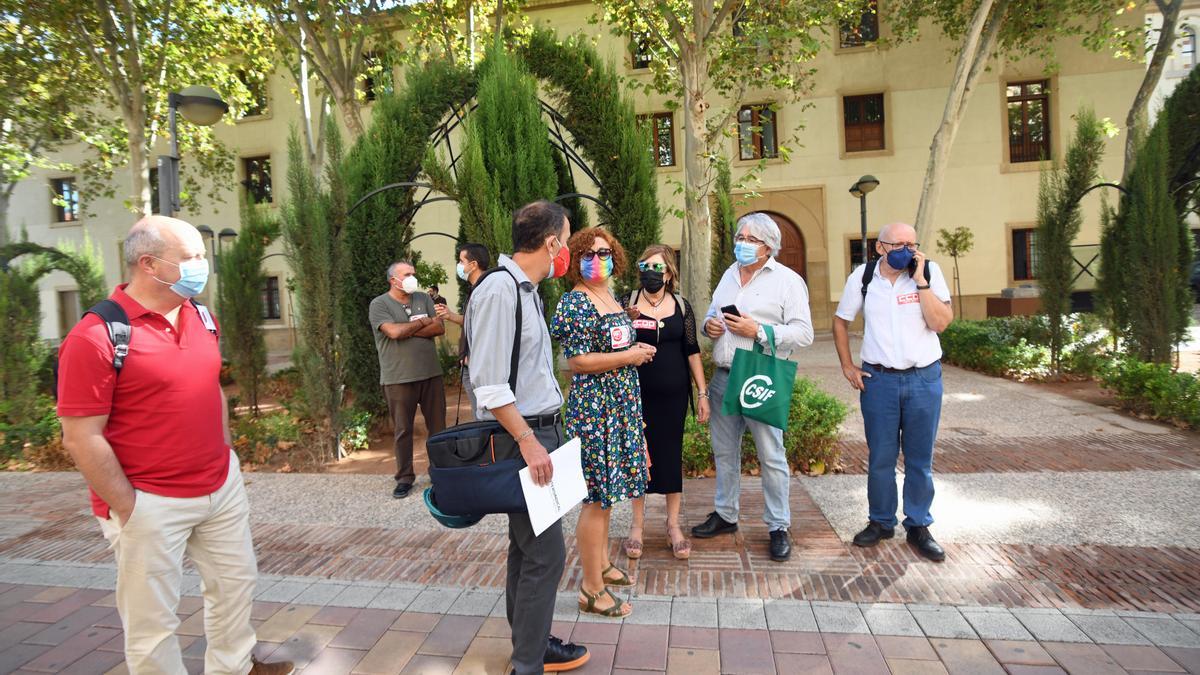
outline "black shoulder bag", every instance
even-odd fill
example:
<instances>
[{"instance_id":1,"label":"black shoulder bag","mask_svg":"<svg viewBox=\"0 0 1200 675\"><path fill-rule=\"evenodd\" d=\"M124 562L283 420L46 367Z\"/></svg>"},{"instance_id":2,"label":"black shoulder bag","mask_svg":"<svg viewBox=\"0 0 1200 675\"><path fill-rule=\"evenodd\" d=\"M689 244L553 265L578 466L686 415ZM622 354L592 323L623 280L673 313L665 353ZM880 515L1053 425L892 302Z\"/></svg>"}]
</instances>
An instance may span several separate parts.
<instances>
[{"instance_id":1,"label":"black shoulder bag","mask_svg":"<svg viewBox=\"0 0 1200 675\"><path fill-rule=\"evenodd\" d=\"M444 514L458 516L480 516L493 513L519 513L527 511L518 473L525 463L512 436L496 420L483 420L453 426L430 436L426 445L436 506ZM500 266L485 273L476 284L476 288L491 274L501 272L508 274L513 280L516 296L516 327L510 361L509 387L516 394L522 330L521 287L511 272ZM470 299L464 313L470 313Z\"/></svg>"}]
</instances>

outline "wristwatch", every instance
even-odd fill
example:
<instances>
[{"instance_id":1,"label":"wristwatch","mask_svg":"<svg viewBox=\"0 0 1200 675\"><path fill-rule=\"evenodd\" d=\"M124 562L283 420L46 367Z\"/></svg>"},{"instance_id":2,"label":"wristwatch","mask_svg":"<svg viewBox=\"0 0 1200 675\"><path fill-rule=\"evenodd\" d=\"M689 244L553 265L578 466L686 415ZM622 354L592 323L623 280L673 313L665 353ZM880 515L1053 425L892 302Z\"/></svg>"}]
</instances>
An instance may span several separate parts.
<instances>
[{"instance_id":1,"label":"wristwatch","mask_svg":"<svg viewBox=\"0 0 1200 675\"><path fill-rule=\"evenodd\" d=\"M930 289L930 285L929 284L923 285L919 285L919 284L915 287L919 290L925 290Z\"/></svg>"}]
</instances>

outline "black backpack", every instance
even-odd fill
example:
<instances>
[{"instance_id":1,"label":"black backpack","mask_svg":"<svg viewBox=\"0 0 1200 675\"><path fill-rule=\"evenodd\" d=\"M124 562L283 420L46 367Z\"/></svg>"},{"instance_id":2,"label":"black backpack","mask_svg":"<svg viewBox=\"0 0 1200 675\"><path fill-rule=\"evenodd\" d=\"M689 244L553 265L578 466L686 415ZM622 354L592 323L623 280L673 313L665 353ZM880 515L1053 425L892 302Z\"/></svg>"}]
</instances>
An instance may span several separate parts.
<instances>
[{"instance_id":1,"label":"black backpack","mask_svg":"<svg viewBox=\"0 0 1200 675\"><path fill-rule=\"evenodd\" d=\"M861 284L861 293L865 301L867 293L867 287L873 278L878 259L869 261L864 267ZM924 276L927 284L931 283L931 277L930 264L927 260L924 270ZM915 269L910 268L908 271L911 277Z\"/></svg>"},{"instance_id":2,"label":"black backpack","mask_svg":"<svg viewBox=\"0 0 1200 675\"><path fill-rule=\"evenodd\" d=\"M84 316L94 314L104 322L110 342L114 347L113 368L118 376L129 353L132 329L127 314L120 304L110 298L101 301L84 312ZM219 340L219 331L216 324L206 306L191 298L190 303L195 307L206 329ZM58 361L56 357L53 366L53 397L57 400L58 373Z\"/></svg>"}]
</instances>

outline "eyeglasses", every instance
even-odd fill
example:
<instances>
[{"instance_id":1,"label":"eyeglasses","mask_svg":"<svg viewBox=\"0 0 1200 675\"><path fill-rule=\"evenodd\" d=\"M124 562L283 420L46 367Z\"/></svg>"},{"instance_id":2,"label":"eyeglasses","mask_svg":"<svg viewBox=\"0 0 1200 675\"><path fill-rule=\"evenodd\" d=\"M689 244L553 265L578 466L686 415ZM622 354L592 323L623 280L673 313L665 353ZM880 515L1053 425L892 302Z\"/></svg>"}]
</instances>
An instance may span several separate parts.
<instances>
[{"instance_id":1,"label":"eyeglasses","mask_svg":"<svg viewBox=\"0 0 1200 675\"><path fill-rule=\"evenodd\" d=\"M665 273L667 271L667 267L665 263L659 263L639 262L638 267L639 271L652 271L661 273Z\"/></svg>"},{"instance_id":2,"label":"eyeglasses","mask_svg":"<svg viewBox=\"0 0 1200 675\"><path fill-rule=\"evenodd\" d=\"M756 245L756 246L765 244L765 242L753 237L739 235L734 238L735 243L748 243Z\"/></svg>"},{"instance_id":3,"label":"eyeglasses","mask_svg":"<svg viewBox=\"0 0 1200 675\"><path fill-rule=\"evenodd\" d=\"M919 250L920 246L919 242L913 242L909 243L901 242L896 243L879 240L879 243L882 244L890 250L898 250L901 248L906 248L913 252Z\"/></svg>"},{"instance_id":4,"label":"eyeglasses","mask_svg":"<svg viewBox=\"0 0 1200 675\"><path fill-rule=\"evenodd\" d=\"M592 260L598 256L598 257L603 260L611 259L613 251L609 248L601 248L601 249L585 251L582 255L583 260Z\"/></svg>"}]
</instances>

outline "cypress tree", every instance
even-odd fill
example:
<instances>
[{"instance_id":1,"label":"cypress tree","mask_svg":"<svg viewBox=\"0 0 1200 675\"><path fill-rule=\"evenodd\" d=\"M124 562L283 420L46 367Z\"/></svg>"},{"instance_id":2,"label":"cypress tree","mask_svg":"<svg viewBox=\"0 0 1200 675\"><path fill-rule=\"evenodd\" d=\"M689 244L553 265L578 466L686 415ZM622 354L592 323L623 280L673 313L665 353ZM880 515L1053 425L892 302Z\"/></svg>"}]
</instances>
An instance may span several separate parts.
<instances>
[{"instance_id":1,"label":"cypress tree","mask_svg":"<svg viewBox=\"0 0 1200 675\"><path fill-rule=\"evenodd\" d=\"M1036 274L1040 288L1042 309L1048 318L1052 367L1057 373L1066 333L1064 318L1070 309L1074 265L1071 247L1080 229L1083 219L1078 199L1096 181L1104 147L1104 137L1101 125L1091 109L1084 108L1077 114L1075 134L1067 151L1064 169L1056 167L1041 174L1038 198L1038 258Z\"/></svg>"},{"instance_id":2,"label":"cypress tree","mask_svg":"<svg viewBox=\"0 0 1200 675\"><path fill-rule=\"evenodd\" d=\"M311 170L299 138L294 130L289 138L289 155L288 180L290 199L282 208L282 234L294 275L296 308L299 339L294 352L294 360L304 385L301 391L307 417L317 422L319 446L327 459L338 458L338 440L342 427L343 356L338 331L339 298L337 292L338 267L337 234L344 218L345 192L338 169L342 160L341 135L331 120L327 130L328 158L325 190Z\"/></svg>"},{"instance_id":3,"label":"cypress tree","mask_svg":"<svg viewBox=\"0 0 1200 675\"><path fill-rule=\"evenodd\" d=\"M1124 303L1128 319L1128 336L1130 350L1142 361L1169 363L1174 345L1181 341L1187 327L1193 298L1187 284L1191 249L1185 224L1177 215L1170 190L1168 134L1167 119L1161 117L1140 145L1128 185L1129 195L1122 195L1120 216L1115 223L1122 231L1119 239L1123 245L1119 257L1110 262L1122 268Z\"/></svg>"},{"instance_id":4,"label":"cypress tree","mask_svg":"<svg viewBox=\"0 0 1200 675\"><path fill-rule=\"evenodd\" d=\"M372 196L346 220L338 241L341 272L338 277L340 335L345 377L359 407L378 415L387 409L379 382L379 368L373 335L368 320L369 301L386 291L386 266L400 258L414 258L408 243L412 237L413 189L395 189ZM465 68L444 61L433 61L408 71L404 84L393 92L385 90L375 102L370 128L360 137L339 168L344 184L345 205L349 206L368 193L386 185L414 180L418 175L432 135L448 111L468 101L474 93L474 76Z\"/></svg>"},{"instance_id":5,"label":"cypress tree","mask_svg":"<svg viewBox=\"0 0 1200 675\"><path fill-rule=\"evenodd\" d=\"M265 374L267 355L264 335L261 327L262 317L262 288L266 278L261 262L267 247L277 237L279 230L278 223L261 209L245 204L242 215L242 230L231 247L220 259L219 293L220 317L224 328L221 342L230 362L232 374L255 415L258 411L258 396Z\"/></svg>"},{"instance_id":6,"label":"cypress tree","mask_svg":"<svg viewBox=\"0 0 1200 675\"><path fill-rule=\"evenodd\" d=\"M523 205L539 199L553 199L557 193L558 181L546 127L538 99L536 83L519 62L501 48L491 49L481 76L477 98L478 108L472 113L470 123L474 127L474 138L482 155L484 165L495 187L501 209L510 214ZM494 252L512 252L511 217L494 221Z\"/></svg>"}]
</instances>

